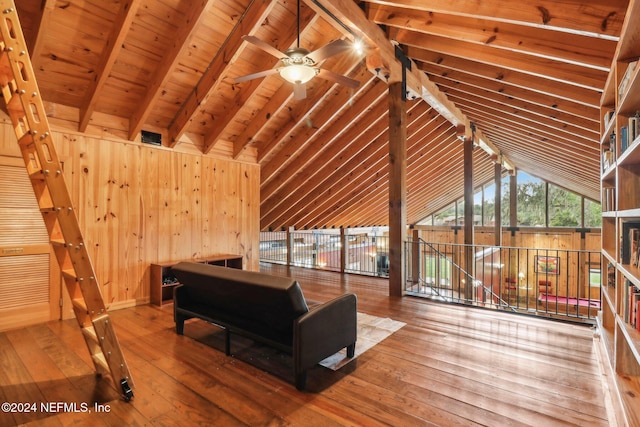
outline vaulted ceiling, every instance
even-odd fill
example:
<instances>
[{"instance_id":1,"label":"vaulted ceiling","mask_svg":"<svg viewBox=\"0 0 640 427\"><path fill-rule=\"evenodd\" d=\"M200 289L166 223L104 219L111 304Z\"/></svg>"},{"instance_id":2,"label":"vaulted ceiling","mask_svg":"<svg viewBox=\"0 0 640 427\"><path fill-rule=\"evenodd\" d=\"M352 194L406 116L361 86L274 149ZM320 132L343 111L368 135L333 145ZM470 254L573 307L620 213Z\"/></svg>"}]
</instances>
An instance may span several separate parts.
<instances>
[{"instance_id":1,"label":"vaulted ceiling","mask_svg":"<svg viewBox=\"0 0 640 427\"><path fill-rule=\"evenodd\" d=\"M475 185L493 180L495 161L524 171L592 199L599 200L599 158L600 100L630 0L578 0L519 2L508 0L391 0L387 1L303 0L299 10L294 0L47 0L16 2L43 98L53 126L139 142L141 129L161 133L166 149L205 153L261 164L260 212L262 229L388 225L389 82L401 80L400 59L411 58L411 69L407 71L407 214L411 224L463 195L463 148L458 135L474 127L476 140L492 148L493 156L479 146L473 151ZM300 45L311 52L336 39L365 42L364 54L350 50L328 58L321 67L360 81L356 90L316 76L308 83L306 99L294 99L292 85L276 74L236 84L234 78L277 67L279 59L241 38L251 34L282 52L295 45L299 17ZM402 54L394 56L395 45Z\"/></svg>"}]
</instances>

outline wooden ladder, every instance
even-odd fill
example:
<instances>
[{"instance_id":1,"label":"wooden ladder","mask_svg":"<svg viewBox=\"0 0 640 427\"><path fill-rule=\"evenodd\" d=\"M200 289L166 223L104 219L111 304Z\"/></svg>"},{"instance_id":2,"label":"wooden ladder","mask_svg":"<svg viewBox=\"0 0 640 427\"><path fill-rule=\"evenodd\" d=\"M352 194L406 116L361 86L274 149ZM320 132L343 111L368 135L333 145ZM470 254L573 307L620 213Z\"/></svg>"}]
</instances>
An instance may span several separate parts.
<instances>
[{"instance_id":1,"label":"wooden ladder","mask_svg":"<svg viewBox=\"0 0 640 427\"><path fill-rule=\"evenodd\" d=\"M73 309L98 375L110 373L117 389L121 389L127 402L133 397L133 382L118 341L113 325L107 312L89 254L83 240L77 217L63 175L61 166L56 153L47 118L13 0L0 0L0 34L0 84L7 111L11 119L26 167L31 182L67 289L72 302Z\"/></svg>"}]
</instances>

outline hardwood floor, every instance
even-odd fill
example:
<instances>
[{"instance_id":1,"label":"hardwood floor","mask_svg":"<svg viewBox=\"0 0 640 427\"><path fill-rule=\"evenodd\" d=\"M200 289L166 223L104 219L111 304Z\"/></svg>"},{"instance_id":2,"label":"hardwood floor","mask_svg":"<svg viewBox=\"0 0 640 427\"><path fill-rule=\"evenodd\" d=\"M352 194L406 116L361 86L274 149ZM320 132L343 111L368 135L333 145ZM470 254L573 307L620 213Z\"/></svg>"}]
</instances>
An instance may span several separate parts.
<instances>
[{"instance_id":1,"label":"hardwood floor","mask_svg":"<svg viewBox=\"0 0 640 427\"><path fill-rule=\"evenodd\" d=\"M75 320L51 322L0 334L0 401L37 404L35 413L0 413L0 427L20 424L56 426L63 425L119 426L130 425L173 426L177 425L264 426L510 426L608 426L599 367L593 342L593 331L588 327L491 311L438 304L412 297L388 298L386 280L266 265L262 271L298 278L308 300L324 301L344 292L356 292L360 312L405 321L407 325L336 373L320 366L309 372L307 392L294 389L290 357L235 337L232 342L235 357L224 356L218 328L199 321L187 322L184 336L175 335L172 307L143 306L110 312L135 381L135 398L129 403L122 401L109 378L97 379ZM52 404L60 413L42 412L41 402L59 402L78 405L78 413Z\"/></svg>"}]
</instances>

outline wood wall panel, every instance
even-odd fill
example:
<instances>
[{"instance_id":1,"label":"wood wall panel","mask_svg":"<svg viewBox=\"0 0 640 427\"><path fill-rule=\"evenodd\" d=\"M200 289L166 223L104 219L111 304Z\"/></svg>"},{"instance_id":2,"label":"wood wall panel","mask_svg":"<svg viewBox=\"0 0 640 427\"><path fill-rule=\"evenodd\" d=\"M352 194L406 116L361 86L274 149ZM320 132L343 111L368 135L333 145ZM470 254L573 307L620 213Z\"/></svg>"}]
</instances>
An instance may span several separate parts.
<instances>
[{"instance_id":1,"label":"wood wall panel","mask_svg":"<svg viewBox=\"0 0 640 427\"><path fill-rule=\"evenodd\" d=\"M111 309L149 302L149 264L163 262L204 257L218 253L243 254L245 269L259 269L258 251L259 227L259 165L177 151L135 143L101 139L71 132L53 132L59 158L63 164L64 173L105 302ZM35 233L48 244L48 238L38 211L28 212L4 209L7 198L3 198L0 224L5 231L20 228L20 233L0 233L0 243L18 235L16 244L31 240L28 233ZM17 147L13 130L6 123L0 129L5 139L0 147L11 153L9 142ZM17 197L35 199L30 188L15 191ZM66 296L63 317L72 316ZM31 217L41 224L41 230L31 226ZM14 159L21 165L22 159ZM5 184L13 187L10 180Z\"/></svg>"}]
</instances>

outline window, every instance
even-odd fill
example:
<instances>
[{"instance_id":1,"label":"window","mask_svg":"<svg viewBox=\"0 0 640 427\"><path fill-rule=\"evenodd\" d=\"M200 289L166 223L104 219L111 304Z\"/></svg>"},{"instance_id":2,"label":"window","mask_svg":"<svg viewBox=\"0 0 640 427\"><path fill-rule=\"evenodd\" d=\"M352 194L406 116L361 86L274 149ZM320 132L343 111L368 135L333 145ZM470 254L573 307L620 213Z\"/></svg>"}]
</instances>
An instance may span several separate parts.
<instances>
[{"instance_id":1,"label":"window","mask_svg":"<svg viewBox=\"0 0 640 427\"><path fill-rule=\"evenodd\" d=\"M493 226L495 223L495 189L496 187L494 183L490 183L492 184L485 185L483 189L483 217L482 215L483 221L482 225L487 226Z\"/></svg>"},{"instance_id":2,"label":"window","mask_svg":"<svg viewBox=\"0 0 640 427\"><path fill-rule=\"evenodd\" d=\"M584 227L589 228L600 228L602 225L601 208L601 204L585 198L584 203Z\"/></svg>"},{"instance_id":3,"label":"window","mask_svg":"<svg viewBox=\"0 0 640 427\"><path fill-rule=\"evenodd\" d=\"M582 198L576 194L550 184L548 197L549 215L549 226L554 227L577 227L581 225L581 206Z\"/></svg>"}]
</instances>

